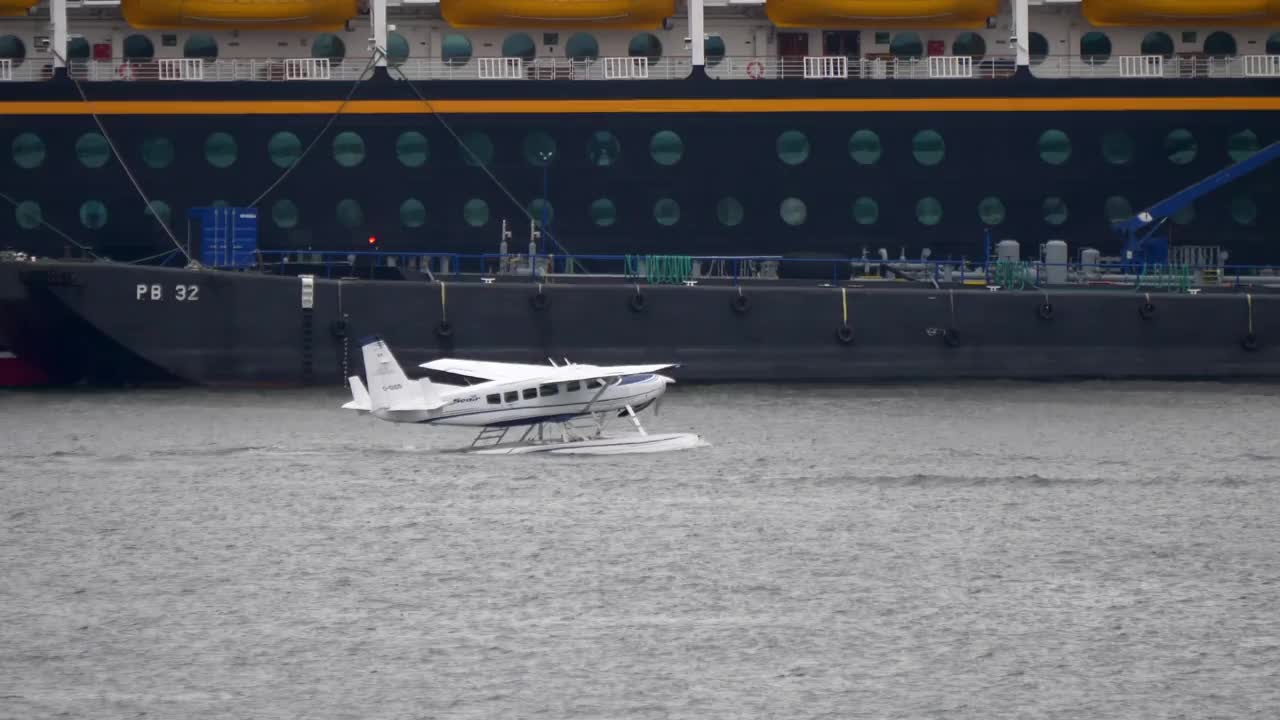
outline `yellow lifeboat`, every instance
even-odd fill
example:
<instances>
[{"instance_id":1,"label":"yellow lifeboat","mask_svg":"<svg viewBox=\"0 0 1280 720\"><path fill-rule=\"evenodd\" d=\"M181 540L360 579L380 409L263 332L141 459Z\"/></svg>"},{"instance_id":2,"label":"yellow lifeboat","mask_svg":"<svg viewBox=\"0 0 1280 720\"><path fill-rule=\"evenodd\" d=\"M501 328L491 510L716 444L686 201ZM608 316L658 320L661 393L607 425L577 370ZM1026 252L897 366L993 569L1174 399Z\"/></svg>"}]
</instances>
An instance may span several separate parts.
<instances>
[{"instance_id":1,"label":"yellow lifeboat","mask_svg":"<svg viewBox=\"0 0 1280 720\"><path fill-rule=\"evenodd\" d=\"M1095 26L1179 26L1184 25L1247 26L1274 25L1280 22L1280 0L1083 0L1082 12L1086 19Z\"/></svg>"},{"instance_id":2,"label":"yellow lifeboat","mask_svg":"<svg viewBox=\"0 0 1280 720\"><path fill-rule=\"evenodd\" d=\"M888 28L943 28L986 27L987 18L1000 15L1000 0L769 0L766 4L767 15L774 25L781 27L839 29Z\"/></svg>"},{"instance_id":3,"label":"yellow lifeboat","mask_svg":"<svg viewBox=\"0 0 1280 720\"><path fill-rule=\"evenodd\" d=\"M219 28L249 30L284 28L295 30L330 31L342 28L346 21L359 14L358 0L122 0L122 12L126 22L132 27L142 29L204 29Z\"/></svg>"},{"instance_id":4,"label":"yellow lifeboat","mask_svg":"<svg viewBox=\"0 0 1280 720\"><path fill-rule=\"evenodd\" d=\"M675 15L675 0L440 0L440 11L446 22L456 28L518 27L529 28L567 29L593 27L636 29L651 29L660 27L664 19Z\"/></svg>"},{"instance_id":5,"label":"yellow lifeboat","mask_svg":"<svg viewBox=\"0 0 1280 720\"><path fill-rule=\"evenodd\" d=\"M38 0L0 0L0 17L20 17L27 16L30 10L38 4Z\"/></svg>"}]
</instances>

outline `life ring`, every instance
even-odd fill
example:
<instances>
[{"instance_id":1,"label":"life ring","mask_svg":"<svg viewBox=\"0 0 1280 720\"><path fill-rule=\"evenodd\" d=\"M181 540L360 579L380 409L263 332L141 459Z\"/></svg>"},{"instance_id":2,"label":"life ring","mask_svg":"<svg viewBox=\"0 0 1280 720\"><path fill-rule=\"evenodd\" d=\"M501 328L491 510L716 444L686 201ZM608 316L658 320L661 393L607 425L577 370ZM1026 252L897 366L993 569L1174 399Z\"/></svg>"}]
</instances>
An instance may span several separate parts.
<instances>
[{"instance_id":1,"label":"life ring","mask_svg":"<svg viewBox=\"0 0 1280 720\"><path fill-rule=\"evenodd\" d=\"M1243 349L1249 352L1255 352L1258 348L1258 341L1256 335L1251 332L1244 336L1241 342L1241 345Z\"/></svg>"},{"instance_id":2,"label":"life ring","mask_svg":"<svg viewBox=\"0 0 1280 720\"><path fill-rule=\"evenodd\" d=\"M1041 302L1037 308L1037 314L1042 320L1049 321L1053 319L1055 310L1053 304L1048 302Z\"/></svg>"},{"instance_id":3,"label":"life ring","mask_svg":"<svg viewBox=\"0 0 1280 720\"><path fill-rule=\"evenodd\" d=\"M549 299L545 293L541 292L538 292L529 298L531 306L534 310L539 311L546 309L549 304Z\"/></svg>"},{"instance_id":4,"label":"life ring","mask_svg":"<svg viewBox=\"0 0 1280 720\"><path fill-rule=\"evenodd\" d=\"M1156 311L1156 306L1147 300L1140 305L1139 310L1140 317L1146 320L1150 320L1154 315Z\"/></svg>"},{"instance_id":5,"label":"life ring","mask_svg":"<svg viewBox=\"0 0 1280 720\"><path fill-rule=\"evenodd\" d=\"M753 60L746 65L746 73L749 79L759 79L763 78L765 70L763 63Z\"/></svg>"},{"instance_id":6,"label":"life ring","mask_svg":"<svg viewBox=\"0 0 1280 720\"><path fill-rule=\"evenodd\" d=\"M846 324L839 327L836 332L836 339L843 344L850 344L854 338L853 328Z\"/></svg>"},{"instance_id":7,"label":"life ring","mask_svg":"<svg viewBox=\"0 0 1280 720\"><path fill-rule=\"evenodd\" d=\"M647 297L643 294L638 292L631 296L629 303L632 310L637 313L644 311L647 306Z\"/></svg>"},{"instance_id":8,"label":"life ring","mask_svg":"<svg viewBox=\"0 0 1280 720\"><path fill-rule=\"evenodd\" d=\"M118 67L117 72L118 77L125 80L134 80L134 73L133 66L129 61L124 62Z\"/></svg>"},{"instance_id":9,"label":"life ring","mask_svg":"<svg viewBox=\"0 0 1280 720\"><path fill-rule=\"evenodd\" d=\"M747 296L743 295L736 295L731 302L731 306L734 311L740 314L744 314L750 310L751 302Z\"/></svg>"},{"instance_id":10,"label":"life ring","mask_svg":"<svg viewBox=\"0 0 1280 720\"><path fill-rule=\"evenodd\" d=\"M958 331L953 328L948 328L943 331L942 336L946 345L950 347L958 347L960 343L960 337Z\"/></svg>"},{"instance_id":11,"label":"life ring","mask_svg":"<svg viewBox=\"0 0 1280 720\"><path fill-rule=\"evenodd\" d=\"M441 338L447 338L452 336L454 331L453 326L447 320L443 320L435 327L435 333Z\"/></svg>"}]
</instances>

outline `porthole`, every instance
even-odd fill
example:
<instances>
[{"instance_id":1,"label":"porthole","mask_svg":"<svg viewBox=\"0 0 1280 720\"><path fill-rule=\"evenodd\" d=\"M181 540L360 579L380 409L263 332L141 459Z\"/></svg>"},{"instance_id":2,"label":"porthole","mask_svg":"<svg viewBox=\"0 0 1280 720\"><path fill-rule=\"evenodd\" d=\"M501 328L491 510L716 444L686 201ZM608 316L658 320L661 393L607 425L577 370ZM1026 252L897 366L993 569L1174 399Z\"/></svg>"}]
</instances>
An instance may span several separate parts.
<instances>
[{"instance_id":1,"label":"porthole","mask_svg":"<svg viewBox=\"0 0 1280 720\"><path fill-rule=\"evenodd\" d=\"M981 221L988 226L997 226L1003 223L1006 217L1006 210L1004 204L999 198L992 196L988 196L980 201L978 208L978 214Z\"/></svg>"},{"instance_id":2,"label":"porthole","mask_svg":"<svg viewBox=\"0 0 1280 720\"><path fill-rule=\"evenodd\" d=\"M152 169L162 169L168 167L172 162L174 155L174 146L168 138L162 137L144 139L142 146L142 157L145 164Z\"/></svg>"},{"instance_id":3,"label":"porthole","mask_svg":"<svg viewBox=\"0 0 1280 720\"><path fill-rule=\"evenodd\" d=\"M527 205L527 210L529 214L539 227L550 227L554 219L554 207L551 203L542 198L536 198Z\"/></svg>"},{"instance_id":4,"label":"porthole","mask_svg":"<svg viewBox=\"0 0 1280 720\"><path fill-rule=\"evenodd\" d=\"M1174 53L1174 44L1171 36L1167 33L1159 31L1153 31L1146 34L1141 42L1140 51L1142 55L1150 55L1161 56L1167 58L1171 58Z\"/></svg>"},{"instance_id":5,"label":"porthole","mask_svg":"<svg viewBox=\"0 0 1280 720\"><path fill-rule=\"evenodd\" d=\"M548 165L553 162L556 152L556 142L549 134L543 131L535 131L526 135L523 144L523 150L526 162L530 165L540 167Z\"/></svg>"},{"instance_id":6,"label":"porthole","mask_svg":"<svg viewBox=\"0 0 1280 720\"><path fill-rule=\"evenodd\" d=\"M1031 65L1040 65L1046 60L1049 54L1049 45L1045 36L1037 32L1031 32L1029 38L1029 58Z\"/></svg>"},{"instance_id":7,"label":"porthole","mask_svg":"<svg viewBox=\"0 0 1280 720\"><path fill-rule=\"evenodd\" d=\"M903 32L893 35L890 45L890 52L894 58L902 59L921 58L924 53L924 47L919 35L914 32Z\"/></svg>"},{"instance_id":8,"label":"porthole","mask_svg":"<svg viewBox=\"0 0 1280 720\"><path fill-rule=\"evenodd\" d=\"M1204 53L1213 58L1220 58L1235 57L1237 54L1237 45L1234 36L1226 32L1218 31L1212 33L1206 37L1204 44Z\"/></svg>"},{"instance_id":9,"label":"porthole","mask_svg":"<svg viewBox=\"0 0 1280 720\"><path fill-rule=\"evenodd\" d=\"M411 52L409 42L401 33L394 31L389 31L387 39L387 61L390 66L401 66L409 57Z\"/></svg>"},{"instance_id":10,"label":"porthole","mask_svg":"<svg viewBox=\"0 0 1280 720\"><path fill-rule=\"evenodd\" d=\"M653 134L650 144L651 155L654 161L661 165L670 166L677 164L682 159L683 151L683 143L681 139L674 131L664 130Z\"/></svg>"},{"instance_id":11,"label":"porthole","mask_svg":"<svg viewBox=\"0 0 1280 720\"><path fill-rule=\"evenodd\" d=\"M877 163L883 153L880 139L876 133L870 130L863 129L854 132L849 141L849 153L853 160L860 165L873 165Z\"/></svg>"},{"instance_id":12,"label":"porthole","mask_svg":"<svg viewBox=\"0 0 1280 720\"><path fill-rule=\"evenodd\" d=\"M742 223L745 216L744 208L740 201L733 197L724 197L717 204L716 212L718 221L723 225L727 227L735 227Z\"/></svg>"},{"instance_id":13,"label":"porthole","mask_svg":"<svg viewBox=\"0 0 1280 720\"><path fill-rule=\"evenodd\" d=\"M1250 226L1254 225L1258 215L1258 209L1254 200L1250 197L1246 195L1238 195L1232 198L1230 206L1232 219L1238 224L1244 226Z\"/></svg>"},{"instance_id":14,"label":"porthole","mask_svg":"<svg viewBox=\"0 0 1280 720\"><path fill-rule=\"evenodd\" d=\"M237 144L235 140L230 134L223 132L216 132L208 136L205 143L205 154L207 162L214 167L222 169L229 168L237 161Z\"/></svg>"},{"instance_id":15,"label":"porthole","mask_svg":"<svg viewBox=\"0 0 1280 720\"><path fill-rule=\"evenodd\" d=\"M473 227L481 227L488 223L489 217L489 209L487 203L483 200L477 198L473 198L464 205L463 212L463 216L466 223Z\"/></svg>"},{"instance_id":16,"label":"porthole","mask_svg":"<svg viewBox=\"0 0 1280 720\"><path fill-rule=\"evenodd\" d=\"M357 133L350 131L344 131L335 136L332 145L333 158L340 166L349 168L359 166L365 158L365 147L362 137Z\"/></svg>"},{"instance_id":17,"label":"porthole","mask_svg":"<svg viewBox=\"0 0 1280 720\"><path fill-rule=\"evenodd\" d=\"M148 60L154 58L154 45L145 35L137 34L130 34L124 40L122 46L122 54L126 60Z\"/></svg>"},{"instance_id":18,"label":"porthole","mask_svg":"<svg viewBox=\"0 0 1280 720\"><path fill-rule=\"evenodd\" d=\"M935 197L930 196L923 198L917 202L916 209L917 220L923 225L930 226L935 226L941 222L943 215L943 210L941 202Z\"/></svg>"},{"instance_id":19,"label":"porthole","mask_svg":"<svg viewBox=\"0 0 1280 720\"><path fill-rule=\"evenodd\" d=\"M83 203L80 208L79 213L80 219L83 226L88 229L94 230L99 229L106 225L108 218L108 212L106 207L102 202L95 200L91 200Z\"/></svg>"},{"instance_id":20,"label":"porthole","mask_svg":"<svg viewBox=\"0 0 1280 720\"><path fill-rule=\"evenodd\" d=\"M40 137L34 133L24 132L15 137L12 142L11 147L13 161L19 167L25 169L35 169L42 165L46 155L45 145Z\"/></svg>"},{"instance_id":21,"label":"porthole","mask_svg":"<svg viewBox=\"0 0 1280 720\"><path fill-rule=\"evenodd\" d=\"M420 167L427 162L429 155L429 146L426 137L417 131L406 131L397 136L396 151L397 158L401 164L407 167Z\"/></svg>"},{"instance_id":22,"label":"porthole","mask_svg":"<svg viewBox=\"0 0 1280 720\"><path fill-rule=\"evenodd\" d=\"M66 56L68 60L86 60L90 58L91 50L90 45L87 39L83 37L73 37L68 39L67 46Z\"/></svg>"},{"instance_id":23,"label":"porthole","mask_svg":"<svg viewBox=\"0 0 1280 720\"><path fill-rule=\"evenodd\" d=\"M941 134L933 130L925 130L917 133L912 140L913 155L918 163L925 166L934 166L942 162L945 156L945 143Z\"/></svg>"},{"instance_id":24,"label":"porthole","mask_svg":"<svg viewBox=\"0 0 1280 720\"><path fill-rule=\"evenodd\" d=\"M878 204L873 198L863 196L856 199L853 204L852 209L853 219L860 225L874 225L878 220L879 213Z\"/></svg>"},{"instance_id":25,"label":"porthole","mask_svg":"<svg viewBox=\"0 0 1280 720\"><path fill-rule=\"evenodd\" d=\"M1104 134L1102 141L1102 155L1107 162L1112 165L1120 166L1129 164L1133 160L1134 144L1131 138L1127 133L1120 131L1109 131Z\"/></svg>"},{"instance_id":26,"label":"porthole","mask_svg":"<svg viewBox=\"0 0 1280 720\"><path fill-rule=\"evenodd\" d=\"M594 60L599 57L599 48L597 40L589 33L576 33L567 40L565 47L565 56L574 61L583 61Z\"/></svg>"},{"instance_id":27,"label":"porthole","mask_svg":"<svg viewBox=\"0 0 1280 720\"><path fill-rule=\"evenodd\" d=\"M1243 130L1232 135L1228 141L1228 153L1231 159L1235 162L1239 162L1254 154L1259 148L1259 141L1257 136L1252 130Z\"/></svg>"},{"instance_id":28,"label":"porthole","mask_svg":"<svg viewBox=\"0 0 1280 720\"><path fill-rule=\"evenodd\" d=\"M1106 199L1104 205L1104 214L1107 221L1113 223L1130 219L1133 215L1131 204L1127 199L1121 196L1111 196Z\"/></svg>"},{"instance_id":29,"label":"porthole","mask_svg":"<svg viewBox=\"0 0 1280 720\"><path fill-rule=\"evenodd\" d=\"M290 229L297 226L299 218L299 212L297 206L290 200L286 199L282 199L275 202L272 207L272 217L273 221L278 228L285 229Z\"/></svg>"},{"instance_id":30,"label":"porthole","mask_svg":"<svg viewBox=\"0 0 1280 720\"><path fill-rule=\"evenodd\" d=\"M807 218L807 208L804 202L798 198L790 197L784 199L780 204L779 211L780 217L786 224L794 227L804 224Z\"/></svg>"},{"instance_id":31,"label":"porthole","mask_svg":"<svg viewBox=\"0 0 1280 720\"><path fill-rule=\"evenodd\" d=\"M1177 165L1185 165L1190 163L1195 159L1198 149L1198 144L1191 132L1185 129L1177 129L1170 132L1166 137L1164 144L1165 151L1170 162Z\"/></svg>"},{"instance_id":32,"label":"porthole","mask_svg":"<svg viewBox=\"0 0 1280 720\"><path fill-rule=\"evenodd\" d=\"M957 36L952 45L952 55L957 56L968 56L977 61L986 55L986 44L984 38L979 34L972 32L964 32Z\"/></svg>"},{"instance_id":33,"label":"porthole","mask_svg":"<svg viewBox=\"0 0 1280 720\"><path fill-rule=\"evenodd\" d=\"M78 138L75 147L76 154L81 163L87 168L101 168L110 160L111 150L105 138L97 132L90 132L82 135Z\"/></svg>"},{"instance_id":34,"label":"porthole","mask_svg":"<svg viewBox=\"0 0 1280 720\"><path fill-rule=\"evenodd\" d=\"M16 36L11 34L0 36L0 60L11 60L11 67L18 67L22 64L26 56L26 47L22 40Z\"/></svg>"},{"instance_id":35,"label":"porthole","mask_svg":"<svg viewBox=\"0 0 1280 720\"><path fill-rule=\"evenodd\" d=\"M1108 36L1102 32L1092 31L1082 35L1079 42L1080 56L1085 63L1093 65L1106 63L1111 58L1112 45Z\"/></svg>"},{"instance_id":36,"label":"porthole","mask_svg":"<svg viewBox=\"0 0 1280 720\"><path fill-rule=\"evenodd\" d=\"M810 151L809 141L803 133L795 130L789 130L780 134L776 142L776 149L778 157L783 163L794 166L802 164L808 158Z\"/></svg>"},{"instance_id":37,"label":"porthole","mask_svg":"<svg viewBox=\"0 0 1280 720\"><path fill-rule=\"evenodd\" d=\"M705 62L707 67L714 67L722 62L726 54L726 45L722 37L717 35L708 35L705 40L704 45L704 50Z\"/></svg>"},{"instance_id":38,"label":"porthole","mask_svg":"<svg viewBox=\"0 0 1280 720\"><path fill-rule=\"evenodd\" d=\"M1038 145L1041 159L1046 163L1052 165L1062 165L1068 160L1071 154L1071 142L1066 133L1060 130L1046 130L1039 138Z\"/></svg>"},{"instance_id":39,"label":"porthole","mask_svg":"<svg viewBox=\"0 0 1280 720\"><path fill-rule=\"evenodd\" d=\"M1055 196L1046 197L1042 204L1042 209L1044 221L1048 224L1054 226L1061 226L1066 222L1069 216L1067 204L1063 198Z\"/></svg>"},{"instance_id":40,"label":"porthole","mask_svg":"<svg viewBox=\"0 0 1280 720\"><path fill-rule=\"evenodd\" d=\"M653 212L655 220L660 224L666 226L673 226L679 221L680 213L680 209L678 204L674 199L668 198L662 198L655 203Z\"/></svg>"},{"instance_id":41,"label":"porthole","mask_svg":"<svg viewBox=\"0 0 1280 720\"><path fill-rule=\"evenodd\" d=\"M527 62L532 61L536 56L536 47L532 38L526 33L515 33L506 37L502 44L502 56L510 58L519 58Z\"/></svg>"},{"instance_id":42,"label":"porthole","mask_svg":"<svg viewBox=\"0 0 1280 720\"><path fill-rule=\"evenodd\" d=\"M291 132L283 131L273 134L268 143L268 153L272 163L281 168L288 168L299 160L302 150L302 145L298 137Z\"/></svg>"},{"instance_id":43,"label":"porthole","mask_svg":"<svg viewBox=\"0 0 1280 720\"><path fill-rule=\"evenodd\" d=\"M633 37L628 46L628 55L632 57L646 57L651 65L661 60L663 50L661 42L656 36L650 33L642 33Z\"/></svg>"},{"instance_id":44,"label":"porthole","mask_svg":"<svg viewBox=\"0 0 1280 720\"><path fill-rule=\"evenodd\" d=\"M486 133L473 131L462 135L462 143L464 147L460 149L465 163L470 166L488 165L493 161L494 149L492 141Z\"/></svg>"},{"instance_id":45,"label":"porthole","mask_svg":"<svg viewBox=\"0 0 1280 720\"><path fill-rule=\"evenodd\" d=\"M218 55L218 47L217 42L213 36L205 33L197 33L189 36L183 46L183 58L214 60Z\"/></svg>"},{"instance_id":46,"label":"porthole","mask_svg":"<svg viewBox=\"0 0 1280 720\"><path fill-rule=\"evenodd\" d=\"M616 223L617 213L614 203L610 200L605 198L601 198L592 202L589 209L589 214L593 223L599 227L609 227Z\"/></svg>"},{"instance_id":47,"label":"porthole","mask_svg":"<svg viewBox=\"0 0 1280 720\"><path fill-rule=\"evenodd\" d=\"M401 223L404 227L413 229L421 227L425 224L426 218L426 208L422 202L413 198L404 201L399 208L399 212Z\"/></svg>"},{"instance_id":48,"label":"porthole","mask_svg":"<svg viewBox=\"0 0 1280 720\"><path fill-rule=\"evenodd\" d=\"M470 39L465 35L454 33L450 33L445 35L441 43L441 59L448 65L459 66L467 64L472 56L472 45Z\"/></svg>"},{"instance_id":49,"label":"porthole","mask_svg":"<svg viewBox=\"0 0 1280 720\"><path fill-rule=\"evenodd\" d=\"M1266 43L1265 50L1266 54L1271 55L1280 55L1280 31L1269 35Z\"/></svg>"},{"instance_id":50,"label":"porthole","mask_svg":"<svg viewBox=\"0 0 1280 720\"><path fill-rule=\"evenodd\" d=\"M39 228L43 221L41 207L35 201L24 201L19 203L15 207L15 221L20 228L29 230Z\"/></svg>"},{"instance_id":51,"label":"porthole","mask_svg":"<svg viewBox=\"0 0 1280 720\"><path fill-rule=\"evenodd\" d=\"M318 35L312 44L311 51L311 57L328 59L332 62L339 62L344 58L346 53L345 44L337 35L330 33Z\"/></svg>"},{"instance_id":52,"label":"porthole","mask_svg":"<svg viewBox=\"0 0 1280 720\"><path fill-rule=\"evenodd\" d=\"M166 202L158 200L152 200L144 212L144 216L153 220L157 223L157 226L164 227L169 225L171 218L171 210L169 206Z\"/></svg>"},{"instance_id":53,"label":"porthole","mask_svg":"<svg viewBox=\"0 0 1280 720\"><path fill-rule=\"evenodd\" d=\"M364 224L364 214L361 206L355 199L347 198L340 201L336 208L336 217L339 224L348 229L354 229Z\"/></svg>"},{"instance_id":54,"label":"porthole","mask_svg":"<svg viewBox=\"0 0 1280 720\"><path fill-rule=\"evenodd\" d=\"M611 166L617 162L621 151L620 142L610 131L596 131L591 135L587 145L587 158L593 166L602 167Z\"/></svg>"}]
</instances>

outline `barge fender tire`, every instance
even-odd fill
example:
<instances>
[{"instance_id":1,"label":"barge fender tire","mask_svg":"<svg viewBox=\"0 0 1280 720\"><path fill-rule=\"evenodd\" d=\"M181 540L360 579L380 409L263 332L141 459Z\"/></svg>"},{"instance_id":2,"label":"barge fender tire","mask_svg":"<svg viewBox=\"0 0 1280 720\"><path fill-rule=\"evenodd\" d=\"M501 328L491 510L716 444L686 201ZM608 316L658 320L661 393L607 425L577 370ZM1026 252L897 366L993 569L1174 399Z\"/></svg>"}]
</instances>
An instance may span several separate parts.
<instances>
[{"instance_id":1,"label":"barge fender tire","mask_svg":"<svg viewBox=\"0 0 1280 720\"><path fill-rule=\"evenodd\" d=\"M1244 350L1251 352L1256 351L1259 347L1257 338L1254 333L1247 333L1241 341L1241 345Z\"/></svg>"},{"instance_id":2,"label":"barge fender tire","mask_svg":"<svg viewBox=\"0 0 1280 720\"><path fill-rule=\"evenodd\" d=\"M436 326L435 331L436 335L441 338L447 338L452 336L454 331L453 326L447 320L443 320Z\"/></svg>"},{"instance_id":3,"label":"barge fender tire","mask_svg":"<svg viewBox=\"0 0 1280 720\"><path fill-rule=\"evenodd\" d=\"M1055 310L1053 304L1048 302L1043 302L1038 305L1037 310L1038 315L1042 320L1049 321L1053 319Z\"/></svg>"},{"instance_id":4,"label":"barge fender tire","mask_svg":"<svg viewBox=\"0 0 1280 720\"><path fill-rule=\"evenodd\" d=\"M839 327L835 334L837 339L840 343L848 345L854 340L854 333L852 328L847 324Z\"/></svg>"},{"instance_id":5,"label":"barge fender tire","mask_svg":"<svg viewBox=\"0 0 1280 720\"><path fill-rule=\"evenodd\" d=\"M737 295L731 302L731 306L734 311L740 314L745 314L751 309L751 302L749 298L743 295Z\"/></svg>"},{"instance_id":6,"label":"barge fender tire","mask_svg":"<svg viewBox=\"0 0 1280 720\"><path fill-rule=\"evenodd\" d=\"M1149 302L1143 302L1139 307L1139 313L1142 318L1148 320L1152 319L1156 311L1156 308L1154 304L1148 301Z\"/></svg>"},{"instance_id":7,"label":"barge fender tire","mask_svg":"<svg viewBox=\"0 0 1280 720\"><path fill-rule=\"evenodd\" d=\"M642 312L647 308L647 298L644 294L636 292L636 294L632 295L629 301L630 307L632 311L637 313Z\"/></svg>"},{"instance_id":8,"label":"barge fender tire","mask_svg":"<svg viewBox=\"0 0 1280 720\"><path fill-rule=\"evenodd\" d=\"M546 309L549 304L549 299L545 293L541 292L538 292L530 297L530 306L536 311L540 311Z\"/></svg>"}]
</instances>

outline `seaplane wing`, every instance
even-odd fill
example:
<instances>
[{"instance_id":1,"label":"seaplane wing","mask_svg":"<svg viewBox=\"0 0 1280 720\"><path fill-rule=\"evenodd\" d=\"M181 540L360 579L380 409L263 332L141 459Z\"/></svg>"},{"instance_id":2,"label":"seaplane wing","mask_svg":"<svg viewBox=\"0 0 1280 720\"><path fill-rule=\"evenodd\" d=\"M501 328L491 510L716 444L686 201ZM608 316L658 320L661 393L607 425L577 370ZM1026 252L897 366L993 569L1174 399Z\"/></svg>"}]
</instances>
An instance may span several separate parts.
<instances>
[{"instance_id":1,"label":"seaplane wing","mask_svg":"<svg viewBox=\"0 0 1280 720\"><path fill-rule=\"evenodd\" d=\"M527 379L541 383L580 381L599 379L603 380L628 376L653 374L669 368L678 367L678 364L651 364L644 365L601 366L589 365L571 365L552 368L541 368L541 372L536 376Z\"/></svg>"},{"instance_id":2,"label":"seaplane wing","mask_svg":"<svg viewBox=\"0 0 1280 720\"><path fill-rule=\"evenodd\" d=\"M518 381L538 376L549 370L550 366L542 365L523 364L453 359L447 358L430 361L419 366L425 369L493 381Z\"/></svg>"}]
</instances>

